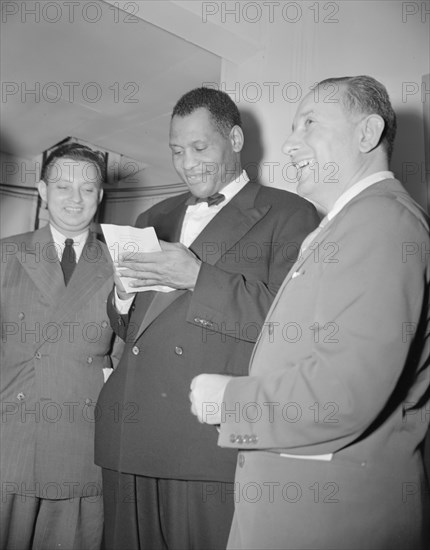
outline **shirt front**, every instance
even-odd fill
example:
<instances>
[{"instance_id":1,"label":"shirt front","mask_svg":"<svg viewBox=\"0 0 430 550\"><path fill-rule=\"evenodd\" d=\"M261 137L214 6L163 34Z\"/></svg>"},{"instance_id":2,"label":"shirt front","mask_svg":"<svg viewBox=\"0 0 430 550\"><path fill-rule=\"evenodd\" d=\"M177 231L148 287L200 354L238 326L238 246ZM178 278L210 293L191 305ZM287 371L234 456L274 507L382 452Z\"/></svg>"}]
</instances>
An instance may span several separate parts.
<instances>
[{"instance_id":1,"label":"shirt front","mask_svg":"<svg viewBox=\"0 0 430 550\"><path fill-rule=\"evenodd\" d=\"M207 202L203 201L187 207L182 226L180 238L181 243L188 247L210 222L231 200L249 181L249 179L244 169L240 176L228 184L219 191L226 197L223 201L216 205L209 206Z\"/></svg>"}]
</instances>

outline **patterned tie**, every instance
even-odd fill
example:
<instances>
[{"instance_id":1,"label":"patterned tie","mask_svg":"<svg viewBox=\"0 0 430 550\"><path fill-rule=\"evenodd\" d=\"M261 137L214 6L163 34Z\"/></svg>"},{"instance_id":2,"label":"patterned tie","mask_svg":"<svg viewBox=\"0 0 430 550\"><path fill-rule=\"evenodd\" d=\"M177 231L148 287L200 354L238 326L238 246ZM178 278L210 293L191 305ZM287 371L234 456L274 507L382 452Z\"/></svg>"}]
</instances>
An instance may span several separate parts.
<instances>
[{"instance_id":1,"label":"patterned tie","mask_svg":"<svg viewBox=\"0 0 430 550\"><path fill-rule=\"evenodd\" d=\"M210 196L206 198L199 198L192 195L188 198L185 204L188 206L190 205L194 205L203 202L207 202L208 206L218 205L220 203L225 200L225 195L221 193L214 193L216 194Z\"/></svg>"},{"instance_id":2,"label":"patterned tie","mask_svg":"<svg viewBox=\"0 0 430 550\"><path fill-rule=\"evenodd\" d=\"M76 255L73 246L73 239L69 238L65 240L65 246L62 257L61 261L61 265L64 277L65 284L67 285L72 275L76 265Z\"/></svg>"}]
</instances>

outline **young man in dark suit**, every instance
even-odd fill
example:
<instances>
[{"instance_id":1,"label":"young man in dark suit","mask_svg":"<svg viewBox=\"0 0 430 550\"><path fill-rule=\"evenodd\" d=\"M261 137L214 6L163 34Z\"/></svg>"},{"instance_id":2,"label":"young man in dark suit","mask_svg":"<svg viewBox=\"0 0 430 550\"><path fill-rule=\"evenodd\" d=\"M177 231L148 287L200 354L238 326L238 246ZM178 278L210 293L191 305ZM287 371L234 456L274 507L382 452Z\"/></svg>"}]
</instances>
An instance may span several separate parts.
<instances>
[{"instance_id":1,"label":"young man in dark suit","mask_svg":"<svg viewBox=\"0 0 430 550\"><path fill-rule=\"evenodd\" d=\"M0 547L5 549L58 548L65 550L97 550L100 546L103 521L100 468L94 464L94 420L97 397L111 366L110 353L113 335L106 312L106 302L113 283L113 267L106 247L89 228L103 194L104 164L100 154L81 144L72 143L58 147L47 158L39 185L40 196L47 203L50 224L33 232L6 238L1 241L1 393L2 409L0 469L2 485Z\"/></svg>"},{"instance_id":2,"label":"young man in dark suit","mask_svg":"<svg viewBox=\"0 0 430 550\"><path fill-rule=\"evenodd\" d=\"M240 155L244 140L238 108L226 93L199 87L184 95L174 107L170 130L170 145L175 170L189 188L189 192L161 202L139 216L137 227L154 226L163 248L160 253L140 254L119 263L123 274L135 280L135 286L167 285L176 290L166 293L153 291L126 295L117 277L116 291L109 303L111 321L117 333L127 341L123 359L99 397L100 416L96 428L96 462L103 467L105 514L105 546L113 550L146 548L157 549L196 548L217 549L225 548L233 512L233 482L236 452L217 448L217 428L198 423L189 410L188 394L191 378L202 371L235 375L245 374L253 345L268 309L304 238L318 223L317 211L311 204L294 194L262 186L250 181L241 166ZM110 411L116 407L119 415L114 419Z\"/></svg>"}]
</instances>

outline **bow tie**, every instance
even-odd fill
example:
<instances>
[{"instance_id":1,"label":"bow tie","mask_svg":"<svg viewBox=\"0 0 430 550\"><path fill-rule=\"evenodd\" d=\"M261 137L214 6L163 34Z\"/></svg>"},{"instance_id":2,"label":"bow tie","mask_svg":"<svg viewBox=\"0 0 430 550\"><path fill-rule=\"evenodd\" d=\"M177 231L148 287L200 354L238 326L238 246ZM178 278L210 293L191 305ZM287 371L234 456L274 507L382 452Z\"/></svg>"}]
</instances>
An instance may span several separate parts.
<instances>
[{"instance_id":1,"label":"bow tie","mask_svg":"<svg viewBox=\"0 0 430 550\"><path fill-rule=\"evenodd\" d=\"M207 203L209 207L220 203L225 200L225 195L221 193L215 193L215 194L205 198L194 197L196 196L192 195L187 199L187 200L185 204L188 206L190 205L194 205L203 202L207 202Z\"/></svg>"}]
</instances>

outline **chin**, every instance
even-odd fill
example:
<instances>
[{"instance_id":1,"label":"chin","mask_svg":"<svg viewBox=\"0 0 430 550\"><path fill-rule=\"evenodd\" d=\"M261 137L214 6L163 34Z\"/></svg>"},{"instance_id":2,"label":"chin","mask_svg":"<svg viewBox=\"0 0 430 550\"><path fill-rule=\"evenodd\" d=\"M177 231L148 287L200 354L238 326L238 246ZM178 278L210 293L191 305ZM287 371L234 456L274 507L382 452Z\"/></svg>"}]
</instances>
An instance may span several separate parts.
<instances>
[{"instance_id":1,"label":"chin","mask_svg":"<svg viewBox=\"0 0 430 550\"><path fill-rule=\"evenodd\" d=\"M299 183L296 189L298 195L308 198L307 197L312 194L313 186L308 183L308 185L305 180L304 182L299 182Z\"/></svg>"}]
</instances>

